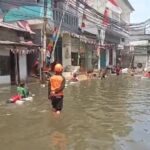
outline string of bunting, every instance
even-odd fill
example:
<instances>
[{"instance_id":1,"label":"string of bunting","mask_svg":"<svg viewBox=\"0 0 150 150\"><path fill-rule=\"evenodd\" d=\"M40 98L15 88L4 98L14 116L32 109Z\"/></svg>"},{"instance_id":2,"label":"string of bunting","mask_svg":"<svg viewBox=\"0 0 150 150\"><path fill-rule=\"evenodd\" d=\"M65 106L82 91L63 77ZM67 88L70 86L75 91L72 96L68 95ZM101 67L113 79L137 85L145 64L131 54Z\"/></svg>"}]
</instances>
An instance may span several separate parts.
<instances>
[{"instance_id":1,"label":"string of bunting","mask_svg":"<svg viewBox=\"0 0 150 150\"><path fill-rule=\"evenodd\" d=\"M17 54L16 53L21 55L32 54L38 52L38 49L22 49L24 50L16 49L10 49L10 50L13 54Z\"/></svg>"},{"instance_id":2,"label":"string of bunting","mask_svg":"<svg viewBox=\"0 0 150 150\"><path fill-rule=\"evenodd\" d=\"M98 46L99 45L101 49L102 48L111 48L117 46L114 44L105 44L101 45L97 44L97 41L94 39L87 38L87 37L82 35L82 36L77 34L68 32L66 31L67 32L64 31L63 33L67 33L71 35L71 36L76 38L80 38L80 41L85 43L92 44L96 46Z\"/></svg>"},{"instance_id":3,"label":"string of bunting","mask_svg":"<svg viewBox=\"0 0 150 150\"><path fill-rule=\"evenodd\" d=\"M95 47L99 46L101 48L105 48L103 49L107 48L109 48L107 49L117 46L114 44L107 44L99 45L96 40L97 39L92 39L85 37L87 36L77 34L72 32L66 31L65 30L61 32L63 33L61 34L68 34L73 37L75 38L79 38L81 42L83 42L89 44L95 45ZM50 40L48 45L51 47L53 47L53 43L52 40L53 42L55 38L53 38L53 41L50 37L51 40ZM52 37L55 37L55 31L57 31L55 27L54 29L54 33L53 31Z\"/></svg>"}]
</instances>

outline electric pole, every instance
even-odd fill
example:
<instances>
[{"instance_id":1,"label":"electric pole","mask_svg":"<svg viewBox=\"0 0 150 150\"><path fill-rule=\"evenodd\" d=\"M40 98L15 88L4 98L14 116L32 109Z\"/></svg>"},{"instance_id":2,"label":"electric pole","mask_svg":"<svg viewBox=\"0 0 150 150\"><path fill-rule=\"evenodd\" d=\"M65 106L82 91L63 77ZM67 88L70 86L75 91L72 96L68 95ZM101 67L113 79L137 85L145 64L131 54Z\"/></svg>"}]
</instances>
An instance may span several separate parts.
<instances>
[{"instance_id":1,"label":"electric pole","mask_svg":"<svg viewBox=\"0 0 150 150\"><path fill-rule=\"evenodd\" d=\"M68 10L68 7L70 0L66 0L65 10L64 8L63 12L60 22L58 30L56 37L56 39L54 43L53 50L51 56L51 58L55 59L54 58L54 54L57 42L60 34L61 28L63 21L65 15L67 10Z\"/></svg>"},{"instance_id":2,"label":"electric pole","mask_svg":"<svg viewBox=\"0 0 150 150\"><path fill-rule=\"evenodd\" d=\"M42 31L43 37L42 45L41 54L41 60L40 75L40 80L43 81L44 77L44 75L43 70L45 66L46 52L47 44L46 46L47 40L46 28L47 22L47 11L48 1L46 0L44 0L44 12L43 23L43 27Z\"/></svg>"}]
</instances>

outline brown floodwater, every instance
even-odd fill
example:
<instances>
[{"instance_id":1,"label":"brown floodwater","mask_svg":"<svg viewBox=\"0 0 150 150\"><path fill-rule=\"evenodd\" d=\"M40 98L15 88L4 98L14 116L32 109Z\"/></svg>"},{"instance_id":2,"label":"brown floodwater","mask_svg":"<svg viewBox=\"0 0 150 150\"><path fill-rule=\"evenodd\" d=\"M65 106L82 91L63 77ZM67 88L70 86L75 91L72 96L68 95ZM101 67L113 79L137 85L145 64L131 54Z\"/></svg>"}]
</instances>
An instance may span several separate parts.
<instances>
[{"instance_id":1,"label":"brown floodwater","mask_svg":"<svg viewBox=\"0 0 150 150\"><path fill-rule=\"evenodd\" d=\"M61 116L59 117L54 116L51 111L51 106L47 98L47 87L42 87L37 83L28 84L31 91L35 96L32 102L27 102L20 106L12 104L6 104L5 102L11 95L15 94L15 87L5 86L0 86L0 149L3 150L150 150L150 141L149 143L150 136L150 80L142 80L138 77L116 76L111 76L103 80L96 79L85 81L79 83L68 85L65 89L64 107Z\"/></svg>"}]
</instances>

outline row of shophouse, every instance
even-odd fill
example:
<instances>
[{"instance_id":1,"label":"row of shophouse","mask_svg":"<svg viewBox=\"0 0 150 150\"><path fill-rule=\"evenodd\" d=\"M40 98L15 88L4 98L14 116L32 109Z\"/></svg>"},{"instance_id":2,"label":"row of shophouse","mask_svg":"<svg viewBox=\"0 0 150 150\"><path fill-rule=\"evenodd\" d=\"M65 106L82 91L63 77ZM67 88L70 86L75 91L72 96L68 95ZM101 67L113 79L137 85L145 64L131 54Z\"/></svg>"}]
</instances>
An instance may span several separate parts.
<instances>
[{"instance_id":1,"label":"row of shophouse","mask_svg":"<svg viewBox=\"0 0 150 150\"><path fill-rule=\"evenodd\" d=\"M132 65L135 67L141 66L139 67L144 68L150 67L150 21L149 19L145 21L140 23L135 23L130 25L130 35L131 33L130 40L130 51L132 55L133 59Z\"/></svg>"},{"instance_id":2,"label":"row of shophouse","mask_svg":"<svg viewBox=\"0 0 150 150\"><path fill-rule=\"evenodd\" d=\"M31 72L33 63L40 55L43 50L46 54L46 57L50 57L49 53L51 53L55 41L53 36L55 31L58 31L63 14L64 14L57 43L54 52L54 60L63 64L64 68L68 66L80 66L81 70L85 71L93 69L98 69L116 65L120 60L120 50L124 48L129 43L129 33L128 29L130 22L130 13L134 10L128 0L119 0L117 2L110 0L110 2L121 11L114 11L114 9L109 9L109 16L108 13L108 9L106 9L106 5L109 0L89 0L91 1L75 0L69 1L68 6L66 8L67 1L63 0L25 0L21 0L18 2L15 0L2 0L0 3L0 13L2 20L0 24L0 29L1 33L0 38L0 83L15 83L20 80L26 78ZM45 22L43 18L46 18L46 50L42 48L44 39L43 26ZM107 27L103 26L104 16L108 14Z\"/></svg>"}]
</instances>

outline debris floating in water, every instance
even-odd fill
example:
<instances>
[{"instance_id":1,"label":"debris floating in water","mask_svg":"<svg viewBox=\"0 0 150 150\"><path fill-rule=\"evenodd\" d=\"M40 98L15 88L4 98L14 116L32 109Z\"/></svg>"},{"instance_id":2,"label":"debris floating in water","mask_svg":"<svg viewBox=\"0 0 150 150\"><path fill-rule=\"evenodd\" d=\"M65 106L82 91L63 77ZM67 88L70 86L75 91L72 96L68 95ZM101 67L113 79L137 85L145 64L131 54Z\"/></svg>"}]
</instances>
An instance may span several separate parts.
<instances>
[{"instance_id":1,"label":"debris floating in water","mask_svg":"<svg viewBox=\"0 0 150 150\"><path fill-rule=\"evenodd\" d=\"M41 84L41 88L42 86L44 89L45 85L46 84Z\"/></svg>"}]
</instances>

